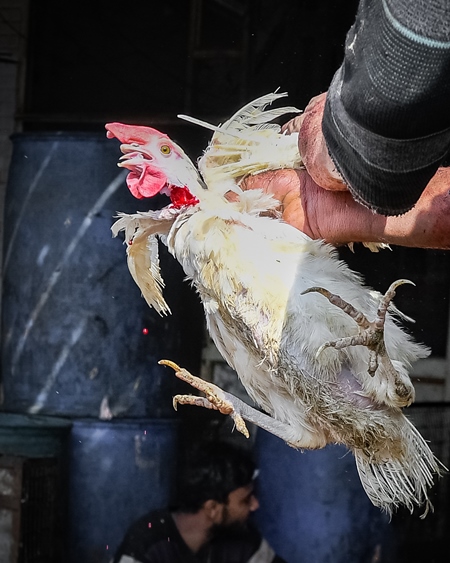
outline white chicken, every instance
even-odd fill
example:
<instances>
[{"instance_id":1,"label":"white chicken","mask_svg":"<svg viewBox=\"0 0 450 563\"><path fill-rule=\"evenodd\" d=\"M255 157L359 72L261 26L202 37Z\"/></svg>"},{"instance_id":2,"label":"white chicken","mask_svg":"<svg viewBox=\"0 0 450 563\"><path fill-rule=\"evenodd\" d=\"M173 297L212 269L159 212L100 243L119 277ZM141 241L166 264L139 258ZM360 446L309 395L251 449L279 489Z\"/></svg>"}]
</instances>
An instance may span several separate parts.
<instances>
[{"instance_id":1,"label":"white chicken","mask_svg":"<svg viewBox=\"0 0 450 563\"><path fill-rule=\"evenodd\" d=\"M174 403L194 404L217 409L232 416L239 431L247 433L243 418L278 436L297 449L317 449L331 443L342 443L353 452L361 482L372 503L390 513L402 504L412 512L415 506L425 505L425 515L431 505L427 491L443 468L413 424L404 415L401 408L413 402L414 390L407 371L413 361L429 354L425 347L412 341L392 316L399 313L390 303L401 280L393 284L384 297L364 286L359 276L339 260L335 249L322 241L313 240L278 217L276 199L258 190L241 191L237 182L243 175L277 167L300 165L296 139L281 134L279 126L268 123L275 117L296 110L288 107L265 112L266 105L282 94L265 96L246 106L222 126L215 129L211 143L199 163L202 176L183 150L166 136L153 128L112 123L106 126L108 137L120 139L123 155L119 165L129 169L128 187L136 197L152 197L162 192L170 197L172 203L162 210L121 216L112 228L114 236L124 230L130 271L148 304L162 314L171 312L162 295L163 284L158 261L158 237L165 243L195 287L203 303L208 331L221 354L237 373L252 400L265 412L252 408L235 397L198 378L168 360L160 362L173 367L179 377L205 393L205 397L187 395L174 397Z\"/></svg>"}]
</instances>

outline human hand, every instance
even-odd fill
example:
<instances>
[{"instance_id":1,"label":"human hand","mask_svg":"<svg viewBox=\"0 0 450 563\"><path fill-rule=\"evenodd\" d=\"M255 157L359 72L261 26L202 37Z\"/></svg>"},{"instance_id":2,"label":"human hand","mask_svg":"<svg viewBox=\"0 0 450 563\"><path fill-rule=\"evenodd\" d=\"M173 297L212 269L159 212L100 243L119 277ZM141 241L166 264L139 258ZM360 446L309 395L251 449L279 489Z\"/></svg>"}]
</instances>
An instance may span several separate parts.
<instances>
[{"instance_id":1,"label":"human hand","mask_svg":"<svg viewBox=\"0 0 450 563\"><path fill-rule=\"evenodd\" d=\"M387 217L377 214L355 201L348 191L325 190L312 179L306 170L287 169L270 171L246 178L240 183L243 189L260 189L266 193L270 193L279 200L283 220L300 230L313 239L322 239L337 246L351 242L379 242L404 246L424 248L450 249L450 168L440 168L431 180L414 208L404 215Z\"/></svg>"},{"instance_id":2,"label":"human hand","mask_svg":"<svg viewBox=\"0 0 450 563\"><path fill-rule=\"evenodd\" d=\"M328 152L325 140L322 133L322 120L326 97L326 93L323 93L311 99L311 100L305 109L304 113L288 122L282 127L282 131L290 134L294 132L299 132L299 150L304 164L312 179L321 187L328 190L346 191L347 187L332 161Z\"/></svg>"},{"instance_id":3,"label":"human hand","mask_svg":"<svg viewBox=\"0 0 450 563\"><path fill-rule=\"evenodd\" d=\"M311 100L304 112L283 126L282 130L288 133L299 131L299 146L306 170L287 169L270 171L246 178L241 182L242 189L260 189L279 199L283 220L315 239L322 239L337 246L351 242L375 242L422 248L450 249L450 168L439 168L413 209L403 215L387 217L373 212L354 200L336 170L329 156L323 136L321 126L326 94L321 94Z\"/></svg>"},{"instance_id":4,"label":"human hand","mask_svg":"<svg viewBox=\"0 0 450 563\"><path fill-rule=\"evenodd\" d=\"M295 227L314 239L324 239L330 242L338 244L358 240L350 238L349 225L355 226L355 220L350 220L348 226L341 222L341 218L344 217L343 210L355 209L355 214L366 209L354 201L350 192L325 190L312 179L306 170L280 169L246 177L240 184L243 189L260 189L264 192L272 194L279 202L283 220ZM366 241L372 241L370 237Z\"/></svg>"}]
</instances>

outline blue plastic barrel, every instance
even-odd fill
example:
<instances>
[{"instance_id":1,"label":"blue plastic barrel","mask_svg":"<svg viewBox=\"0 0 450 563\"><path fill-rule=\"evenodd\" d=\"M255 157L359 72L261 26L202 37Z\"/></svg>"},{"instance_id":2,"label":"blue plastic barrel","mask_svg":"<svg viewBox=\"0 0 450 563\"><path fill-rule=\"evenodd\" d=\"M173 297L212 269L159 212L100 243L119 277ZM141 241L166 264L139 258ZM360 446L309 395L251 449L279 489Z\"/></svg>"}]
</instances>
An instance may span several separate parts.
<instances>
[{"instance_id":1,"label":"blue plastic barrel","mask_svg":"<svg viewBox=\"0 0 450 563\"><path fill-rule=\"evenodd\" d=\"M103 422L88 420L75 420L72 428L70 449L69 504L69 529L68 560L72 563L107 563L119 545L129 525L136 519L152 509L167 507L171 499L177 458L177 423L172 420L134 420Z\"/></svg>"},{"instance_id":2,"label":"blue plastic barrel","mask_svg":"<svg viewBox=\"0 0 450 563\"><path fill-rule=\"evenodd\" d=\"M189 286L183 282L183 274L177 262L162 248L161 266L167 286L165 294L174 315L163 318L149 309L127 269L125 247L120 239L112 239L110 228L118 211L133 213L153 205L162 206L167 202L137 201L129 192L125 184L125 172L115 165L120 157L119 143L97 133L23 133L13 137L14 148L5 202L5 234L2 328L2 370L4 395L3 408L11 412L77 417L98 417L103 406L119 417L173 417L171 398L178 386L172 371L156 364L161 357L171 359L195 371L199 363L203 324L202 313L197 297Z\"/></svg>"},{"instance_id":3,"label":"blue plastic barrel","mask_svg":"<svg viewBox=\"0 0 450 563\"><path fill-rule=\"evenodd\" d=\"M387 516L372 505L362 489L353 456L342 446L328 446L321 450L300 452L286 445L283 441L264 431L258 430L256 441L256 453L259 470L257 490L260 507L255 516L258 527L276 551L289 563L337 563L387 561L386 556L391 550L392 530Z\"/></svg>"}]
</instances>

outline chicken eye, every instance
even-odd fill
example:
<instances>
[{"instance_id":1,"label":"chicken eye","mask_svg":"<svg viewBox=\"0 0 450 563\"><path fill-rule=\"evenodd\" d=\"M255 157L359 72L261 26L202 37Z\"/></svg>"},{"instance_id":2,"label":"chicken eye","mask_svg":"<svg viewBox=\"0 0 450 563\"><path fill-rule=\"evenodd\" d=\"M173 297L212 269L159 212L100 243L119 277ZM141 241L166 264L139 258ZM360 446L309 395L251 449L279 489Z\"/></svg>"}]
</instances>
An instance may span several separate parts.
<instances>
[{"instance_id":1,"label":"chicken eye","mask_svg":"<svg viewBox=\"0 0 450 563\"><path fill-rule=\"evenodd\" d=\"M160 150L163 155L169 155L171 152L171 148L169 146L165 144L160 147Z\"/></svg>"}]
</instances>

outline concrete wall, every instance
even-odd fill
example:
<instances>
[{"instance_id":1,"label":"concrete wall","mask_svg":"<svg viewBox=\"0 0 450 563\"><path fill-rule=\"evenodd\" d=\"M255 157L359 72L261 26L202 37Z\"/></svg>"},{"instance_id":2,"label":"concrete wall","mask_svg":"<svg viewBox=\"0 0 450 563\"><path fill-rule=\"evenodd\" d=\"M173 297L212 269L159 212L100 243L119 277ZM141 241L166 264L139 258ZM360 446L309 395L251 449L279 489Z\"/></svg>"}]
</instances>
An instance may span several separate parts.
<instances>
[{"instance_id":1,"label":"concrete wall","mask_svg":"<svg viewBox=\"0 0 450 563\"><path fill-rule=\"evenodd\" d=\"M20 119L17 119L17 114L22 110L24 86L24 76L26 61L26 44L28 17L28 0L0 0L0 280L1 276L3 243L3 220L4 198L10 160L12 151L11 134L20 130Z\"/></svg>"}]
</instances>

